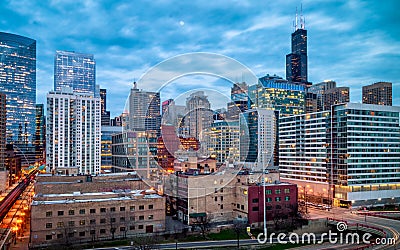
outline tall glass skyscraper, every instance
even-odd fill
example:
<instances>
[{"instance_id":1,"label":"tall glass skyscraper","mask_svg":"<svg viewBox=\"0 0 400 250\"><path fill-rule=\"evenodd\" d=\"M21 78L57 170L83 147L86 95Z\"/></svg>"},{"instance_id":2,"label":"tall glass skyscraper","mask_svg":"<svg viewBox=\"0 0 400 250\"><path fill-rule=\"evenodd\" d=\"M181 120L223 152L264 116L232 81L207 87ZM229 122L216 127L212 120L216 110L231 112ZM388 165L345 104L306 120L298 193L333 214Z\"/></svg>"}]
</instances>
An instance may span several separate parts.
<instances>
[{"instance_id":1,"label":"tall glass skyscraper","mask_svg":"<svg viewBox=\"0 0 400 250\"><path fill-rule=\"evenodd\" d=\"M26 37L8 33L0 32L0 92L6 94L6 103L7 114L6 131L7 143L12 143L22 145L32 145L34 134L35 136L36 100L36 41Z\"/></svg>"},{"instance_id":2,"label":"tall glass skyscraper","mask_svg":"<svg viewBox=\"0 0 400 250\"><path fill-rule=\"evenodd\" d=\"M73 52L63 51L56 51L54 67L54 91L61 91L63 87L68 87L72 88L75 93L84 93L95 94L96 90L95 73L95 67L96 65L94 57L92 54L86 54Z\"/></svg>"}]
</instances>

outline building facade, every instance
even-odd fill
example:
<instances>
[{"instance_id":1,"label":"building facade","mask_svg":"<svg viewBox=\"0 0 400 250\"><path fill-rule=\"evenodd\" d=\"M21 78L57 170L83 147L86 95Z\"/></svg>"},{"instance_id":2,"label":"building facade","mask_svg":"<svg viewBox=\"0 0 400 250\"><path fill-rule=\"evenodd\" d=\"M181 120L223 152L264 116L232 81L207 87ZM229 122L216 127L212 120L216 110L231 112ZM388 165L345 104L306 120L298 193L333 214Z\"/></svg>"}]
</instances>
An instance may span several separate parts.
<instances>
[{"instance_id":1,"label":"building facade","mask_svg":"<svg viewBox=\"0 0 400 250\"><path fill-rule=\"evenodd\" d=\"M101 107L101 125L104 126L110 126L110 111L107 111L107 90L105 89L100 89Z\"/></svg>"},{"instance_id":2,"label":"building facade","mask_svg":"<svg viewBox=\"0 0 400 250\"><path fill-rule=\"evenodd\" d=\"M244 112L249 109L248 108L249 97L248 96L248 85L244 82L240 83L235 83L231 89L231 100L232 101L227 104L227 108L226 119L231 120L238 120L239 118L239 114Z\"/></svg>"},{"instance_id":3,"label":"building facade","mask_svg":"<svg viewBox=\"0 0 400 250\"><path fill-rule=\"evenodd\" d=\"M101 134L100 98L96 98L91 95L78 94L74 93L70 89L63 92L51 92L47 95L46 144L46 159L47 171L52 172L60 172L64 174L100 174Z\"/></svg>"},{"instance_id":4,"label":"building facade","mask_svg":"<svg viewBox=\"0 0 400 250\"><path fill-rule=\"evenodd\" d=\"M44 111L44 105L42 104L36 104L36 127L34 145L35 147L36 157L35 161L38 162L43 161L45 158L45 149L46 141L45 137L46 133L46 127Z\"/></svg>"},{"instance_id":5,"label":"building facade","mask_svg":"<svg viewBox=\"0 0 400 250\"><path fill-rule=\"evenodd\" d=\"M278 128L279 112L277 111L266 109L259 108L247 110L240 118L239 126L240 140L240 162L250 162L254 163L257 162L257 167L260 171L263 167L274 166L278 166L279 162L278 145L279 147Z\"/></svg>"},{"instance_id":6,"label":"building facade","mask_svg":"<svg viewBox=\"0 0 400 250\"><path fill-rule=\"evenodd\" d=\"M312 112L317 112L324 111L325 109L324 102L325 104L325 92L330 89L336 88L336 82L334 81L328 80L320 83L314 84L308 88L308 93L311 93L316 94L317 98L317 109L314 111Z\"/></svg>"},{"instance_id":7,"label":"building facade","mask_svg":"<svg viewBox=\"0 0 400 250\"><path fill-rule=\"evenodd\" d=\"M96 63L93 55L81 53L65 51L56 51L54 63L54 91L61 91L63 87L67 87L72 88L74 92L78 93L82 93L94 95L96 91Z\"/></svg>"},{"instance_id":8,"label":"building facade","mask_svg":"<svg viewBox=\"0 0 400 250\"><path fill-rule=\"evenodd\" d=\"M31 146L34 140L35 130L35 119L36 89L36 41L26 37L8 33L0 32L0 91L6 95L7 120L6 125L7 143L13 143L18 144L19 148L24 152L25 146Z\"/></svg>"},{"instance_id":9,"label":"building facade","mask_svg":"<svg viewBox=\"0 0 400 250\"><path fill-rule=\"evenodd\" d=\"M122 133L122 127L120 126L101 126L101 171L104 172L111 172L112 170L112 135Z\"/></svg>"},{"instance_id":10,"label":"building facade","mask_svg":"<svg viewBox=\"0 0 400 250\"><path fill-rule=\"evenodd\" d=\"M8 186L8 178L9 180L8 171L6 165L6 112L6 96L4 93L0 93L0 192L3 192Z\"/></svg>"},{"instance_id":11,"label":"building facade","mask_svg":"<svg viewBox=\"0 0 400 250\"><path fill-rule=\"evenodd\" d=\"M371 85L363 86L362 89L362 102L366 104L370 104L383 105L392 106L392 83L388 82L378 82Z\"/></svg>"},{"instance_id":12,"label":"building facade","mask_svg":"<svg viewBox=\"0 0 400 250\"><path fill-rule=\"evenodd\" d=\"M305 113L305 109L306 89L303 85L292 84L278 76L270 76L268 75L259 79L259 83L248 87L249 88L250 108L265 108L274 109L279 111L281 116L296 115Z\"/></svg>"},{"instance_id":13,"label":"building facade","mask_svg":"<svg viewBox=\"0 0 400 250\"><path fill-rule=\"evenodd\" d=\"M206 129L210 127L213 121L213 111L211 110L211 106L207 96L205 95L203 91L198 91L193 93L187 98L186 103L186 114L184 118L184 123L187 128L187 135L190 137L194 137L200 140L202 134Z\"/></svg>"},{"instance_id":14,"label":"building facade","mask_svg":"<svg viewBox=\"0 0 400 250\"><path fill-rule=\"evenodd\" d=\"M332 88L325 91L324 96L324 110L330 110L332 105L351 102L350 101L350 91L349 87L335 87L337 88Z\"/></svg>"}]
</instances>

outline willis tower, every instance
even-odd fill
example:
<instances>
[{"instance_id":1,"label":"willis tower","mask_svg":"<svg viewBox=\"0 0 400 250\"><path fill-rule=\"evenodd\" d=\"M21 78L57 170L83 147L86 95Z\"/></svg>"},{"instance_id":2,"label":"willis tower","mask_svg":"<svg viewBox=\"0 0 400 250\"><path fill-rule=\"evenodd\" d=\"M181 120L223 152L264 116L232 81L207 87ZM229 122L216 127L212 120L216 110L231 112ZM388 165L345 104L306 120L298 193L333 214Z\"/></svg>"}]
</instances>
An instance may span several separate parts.
<instances>
[{"instance_id":1,"label":"willis tower","mask_svg":"<svg viewBox=\"0 0 400 250\"><path fill-rule=\"evenodd\" d=\"M296 18L294 23L295 31L291 35L291 53L286 55L286 79L291 82L297 83L301 83L305 84L308 82L307 75L307 30L305 30L305 21L302 15L302 10L299 18L296 10Z\"/></svg>"}]
</instances>

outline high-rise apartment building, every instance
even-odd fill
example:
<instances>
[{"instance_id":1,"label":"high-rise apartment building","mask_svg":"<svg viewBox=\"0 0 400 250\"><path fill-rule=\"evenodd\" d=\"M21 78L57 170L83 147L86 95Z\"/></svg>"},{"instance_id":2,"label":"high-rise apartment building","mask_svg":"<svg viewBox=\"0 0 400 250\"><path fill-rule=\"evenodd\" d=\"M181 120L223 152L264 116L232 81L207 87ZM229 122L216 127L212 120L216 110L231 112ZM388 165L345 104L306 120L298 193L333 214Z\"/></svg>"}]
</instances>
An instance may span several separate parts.
<instances>
[{"instance_id":1,"label":"high-rise apartment building","mask_svg":"<svg viewBox=\"0 0 400 250\"><path fill-rule=\"evenodd\" d=\"M325 111L324 106L325 98L324 100L325 94L325 92L330 89L336 88L336 82L334 81L328 80L323 82L315 84L314 84L308 88L308 93L311 93L316 94L317 98L317 108L315 112ZM327 110L330 110L330 106L329 109Z\"/></svg>"},{"instance_id":2,"label":"high-rise apartment building","mask_svg":"<svg viewBox=\"0 0 400 250\"><path fill-rule=\"evenodd\" d=\"M101 124L104 126L110 126L110 111L107 111L107 90L105 89L100 89L101 106Z\"/></svg>"},{"instance_id":3,"label":"high-rise apartment building","mask_svg":"<svg viewBox=\"0 0 400 250\"><path fill-rule=\"evenodd\" d=\"M211 106L207 96L205 95L203 91L198 91L193 93L187 98L186 103L186 109L187 113L184 119L184 123L188 130L187 132L190 137L194 137L198 139L202 136L203 131L210 127L213 121L213 111L211 110Z\"/></svg>"},{"instance_id":4,"label":"high-rise apartment building","mask_svg":"<svg viewBox=\"0 0 400 250\"><path fill-rule=\"evenodd\" d=\"M279 113L280 112L268 109L257 108L248 110L241 116L239 122L240 144L240 161L243 162L257 163L257 168L262 169L263 166L276 166L279 164L278 145L279 140L278 137L278 129L277 125L279 117Z\"/></svg>"},{"instance_id":5,"label":"high-rise apartment building","mask_svg":"<svg viewBox=\"0 0 400 250\"><path fill-rule=\"evenodd\" d=\"M304 20L301 14L299 20L296 12L295 31L291 35L291 53L286 56L286 79L291 82L302 83L307 83L308 79L307 78L307 69L308 65L307 52L307 30L305 30Z\"/></svg>"},{"instance_id":6,"label":"high-rise apartment building","mask_svg":"<svg viewBox=\"0 0 400 250\"><path fill-rule=\"evenodd\" d=\"M324 96L324 110L330 110L332 105L351 102L350 101L350 91L349 87L335 87L337 88L332 88L325 91Z\"/></svg>"},{"instance_id":7,"label":"high-rise apartment building","mask_svg":"<svg viewBox=\"0 0 400 250\"><path fill-rule=\"evenodd\" d=\"M36 156L36 161L41 161L45 159L45 145L46 143L45 139L46 131L46 127L44 111L44 105L42 104L36 104L36 128L34 144L35 148Z\"/></svg>"},{"instance_id":8,"label":"high-rise apartment building","mask_svg":"<svg viewBox=\"0 0 400 250\"><path fill-rule=\"evenodd\" d=\"M100 98L92 95L78 94L74 93L70 88L64 88L64 91L51 92L47 95L46 146L46 158L47 170L65 174L96 174L100 173L101 135L101 129Z\"/></svg>"},{"instance_id":9,"label":"high-rise apartment building","mask_svg":"<svg viewBox=\"0 0 400 250\"><path fill-rule=\"evenodd\" d=\"M63 51L56 51L55 59L54 64L54 91L61 91L63 87L68 87L72 88L74 92L79 93L83 93L95 95L96 91L96 83L95 79L96 75L96 70L95 72L96 65L94 57L92 54L86 54L73 52Z\"/></svg>"},{"instance_id":10,"label":"high-rise apartment building","mask_svg":"<svg viewBox=\"0 0 400 250\"><path fill-rule=\"evenodd\" d=\"M6 139L7 143L13 143L19 145L20 150L24 151L25 146L32 144L35 133L36 78L36 41L26 37L8 33L0 32L0 92L6 94L7 119L6 124Z\"/></svg>"},{"instance_id":11,"label":"high-rise apartment building","mask_svg":"<svg viewBox=\"0 0 400 250\"><path fill-rule=\"evenodd\" d=\"M101 170L105 172L111 172L112 170L112 135L122 133L122 126L103 126L102 124L101 129Z\"/></svg>"},{"instance_id":12,"label":"high-rise apartment building","mask_svg":"<svg viewBox=\"0 0 400 250\"><path fill-rule=\"evenodd\" d=\"M371 104L382 105L392 106L392 83L388 82L378 82L373 84L365 86L362 87L362 102L367 104Z\"/></svg>"},{"instance_id":13,"label":"high-rise apartment building","mask_svg":"<svg viewBox=\"0 0 400 250\"><path fill-rule=\"evenodd\" d=\"M158 136L160 135L161 118L160 111L160 93L156 92L151 92L137 89L137 83L134 83L134 86L131 90L129 98L129 130L149 130L156 131Z\"/></svg>"},{"instance_id":14,"label":"high-rise apartment building","mask_svg":"<svg viewBox=\"0 0 400 250\"><path fill-rule=\"evenodd\" d=\"M274 109L279 111L281 116L295 115L305 113L305 101L306 97L305 86L290 83L280 77L276 76L270 76L268 75L259 79L259 83L251 86L249 88L250 108L263 108Z\"/></svg>"}]
</instances>

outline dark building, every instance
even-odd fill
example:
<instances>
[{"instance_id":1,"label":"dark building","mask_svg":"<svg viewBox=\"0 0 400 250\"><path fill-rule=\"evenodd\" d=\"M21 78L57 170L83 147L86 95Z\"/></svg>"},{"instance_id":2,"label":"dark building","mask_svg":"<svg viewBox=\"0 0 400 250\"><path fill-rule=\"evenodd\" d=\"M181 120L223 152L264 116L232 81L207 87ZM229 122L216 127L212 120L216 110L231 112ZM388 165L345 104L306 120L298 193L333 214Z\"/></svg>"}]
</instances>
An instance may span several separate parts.
<instances>
[{"instance_id":1,"label":"dark building","mask_svg":"<svg viewBox=\"0 0 400 250\"><path fill-rule=\"evenodd\" d=\"M227 108L226 119L232 120L239 119L239 114L244 112L249 109L248 108L248 99L249 101L248 92L248 85L244 82L240 83L235 83L231 89L231 100L232 101L227 104Z\"/></svg>"},{"instance_id":2,"label":"dark building","mask_svg":"<svg viewBox=\"0 0 400 250\"><path fill-rule=\"evenodd\" d=\"M266 221L278 220L278 221L291 218L296 216L298 208L297 203L297 199L298 193L296 184L284 183L276 182L278 183L265 183L265 195L263 192L264 189L263 184L251 186L248 189L248 223L253 226L261 226L264 220L264 205L266 209ZM264 202L264 195L266 200Z\"/></svg>"},{"instance_id":3,"label":"dark building","mask_svg":"<svg viewBox=\"0 0 400 250\"><path fill-rule=\"evenodd\" d=\"M349 87L335 87L337 88L332 88L325 91L324 96L324 111L326 110L330 110L332 105L351 102L350 101L350 92Z\"/></svg>"},{"instance_id":4,"label":"dark building","mask_svg":"<svg viewBox=\"0 0 400 250\"><path fill-rule=\"evenodd\" d=\"M16 183L21 176L21 156L17 155L14 150L14 145L10 144L6 144L5 157L5 166L7 170L9 173L9 177L8 182L9 180L9 185Z\"/></svg>"},{"instance_id":5,"label":"dark building","mask_svg":"<svg viewBox=\"0 0 400 250\"><path fill-rule=\"evenodd\" d=\"M307 30L305 30L305 24L301 14L299 20L296 12L295 29L291 36L291 53L286 56L286 79L291 82L302 83L308 83L307 74L307 60L308 62L307 55Z\"/></svg>"},{"instance_id":6,"label":"dark building","mask_svg":"<svg viewBox=\"0 0 400 250\"><path fill-rule=\"evenodd\" d=\"M101 107L101 125L104 126L109 126L110 124L110 111L107 111L106 98L107 100L107 90L105 89L100 89Z\"/></svg>"},{"instance_id":7,"label":"dark building","mask_svg":"<svg viewBox=\"0 0 400 250\"><path fill-rule=\"evenodd\" d=\"M8 173L5 164L5 157L6 135L6 96L4 93L0 93L0 193L4 191L8 186Z\"/></svg>"},{"instance_id":8,"label":"dark building","mask_svg":"<svg viewBox=\"0 0 400 250\"><path fill-rule=\"evenodd\" d=\"M24 150L24 145L31 145L34 139L35 129L35 115L36 93L36 41L26 37L8 33L0 32L0 92L6 94L7 107L6 136L7 143L18 143L21 149Z\"/></svg>"},{"instance_id":9,"label":"dark building","mask_svg":"<svg viewBox=\"0 0 400 250\"><path fill-rule=\"evenodd\" d=\"M40 161L44 160L45 156L45 144L46 138L45 140L46 129L44 111L44 105L42 104L36 104L36 128L34 144L35 148L36 156L36 161Z\"/></svg>"},{"instance_id":10,"label":"dark building","mask_svg":"<svg viewBox=\"0 0 400 250\"><path fill-rule=\"evenodd\" d=\"M381 105L392 106L392 83L388 82L378 82L371 85L365 86L362 87L362 102L366 104L372 104Z\"/></svg>"},{"instance_id":11,"label":"dark building","mask_svg":"<svg viewBox=\"0 0 400 250\"><path fill-rule=\"evenodd\" d=\"M310 113L317 112L318 110L318 98L317 94L309 92L307 92L306 97L306 113Z\"/></svg>"}]
</instances>

